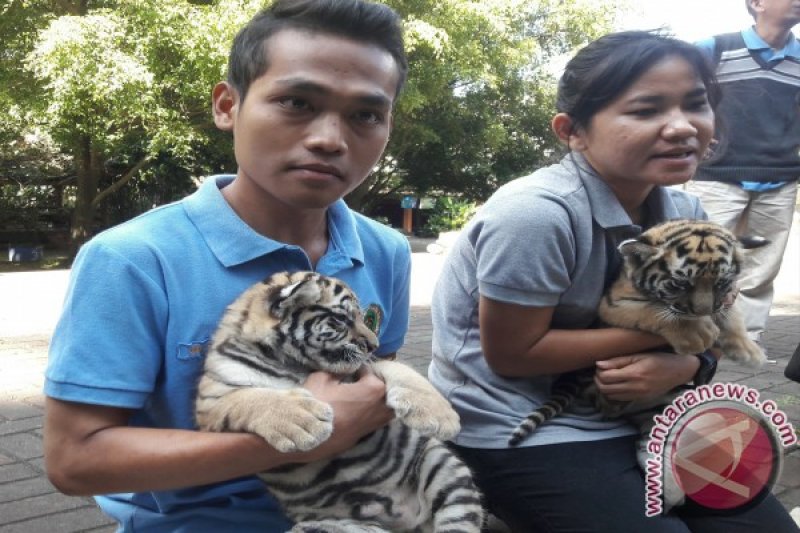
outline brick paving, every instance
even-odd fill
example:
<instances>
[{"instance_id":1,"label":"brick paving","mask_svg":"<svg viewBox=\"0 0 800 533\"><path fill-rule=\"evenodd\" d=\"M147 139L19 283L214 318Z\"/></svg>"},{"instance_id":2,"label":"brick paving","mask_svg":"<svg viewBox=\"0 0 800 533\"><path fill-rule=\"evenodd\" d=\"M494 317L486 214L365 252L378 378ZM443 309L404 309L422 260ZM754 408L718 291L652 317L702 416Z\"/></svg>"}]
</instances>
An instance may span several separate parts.
<instances>
[{"instance_id":1,"label":"brick paving","mask_svg":"<svg viewBox=\"0 0 800 533\"><path fill-rule=\"evenodd\" d=\"M47 333L21 336L0 335L0 533L61 533L114 531L111 521L98 510L90 498L68 497L60 494L48 481L44 473L41 442L42 432L43 398L41 393L48 341ZM800 428L800 385L783 378L783 370L789 357L800 341L800 295L781 296L776 300L765 338L770 357L778 361L755 372L749 372L730 364L723 364L717 376L716 381L737 382L759 390L763 399L773 399L788 416L795 428ZM424 374L429 363L431 340L430 309L426 304L412 307L410 330L406 344L398 356ZM800 450L795 446L786 451L783 471L774 491L780 501L789 509L800 506Z\"/></svg>"}]
</instances>

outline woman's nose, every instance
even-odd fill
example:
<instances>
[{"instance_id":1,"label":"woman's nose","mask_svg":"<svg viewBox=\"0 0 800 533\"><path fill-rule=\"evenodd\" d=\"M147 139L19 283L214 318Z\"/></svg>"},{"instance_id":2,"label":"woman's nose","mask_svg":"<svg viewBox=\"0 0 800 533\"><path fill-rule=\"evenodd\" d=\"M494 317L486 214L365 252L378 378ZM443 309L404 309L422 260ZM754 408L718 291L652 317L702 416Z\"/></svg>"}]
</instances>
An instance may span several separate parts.
<instances>
[{"instance_id":1,"label":"woman's nose","mask_svg":"<svg viewBox=\"0 0 800 533\"><path fill-rule=\"evenodd\" d=\"M664 136L668 138L676 138L678 139L695 136L698 131L687 114L681 111L676 111L668 115L668 119L663 130Z\"/></svg>"}]
</instances>

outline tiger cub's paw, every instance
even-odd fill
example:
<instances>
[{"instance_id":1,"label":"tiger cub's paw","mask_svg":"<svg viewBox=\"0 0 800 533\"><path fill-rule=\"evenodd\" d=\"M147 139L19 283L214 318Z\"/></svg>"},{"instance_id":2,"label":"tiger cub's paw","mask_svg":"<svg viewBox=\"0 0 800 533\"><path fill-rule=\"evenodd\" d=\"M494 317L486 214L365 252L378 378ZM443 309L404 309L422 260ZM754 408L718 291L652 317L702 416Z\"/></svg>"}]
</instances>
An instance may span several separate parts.
<instances>
[{"instance_id":1,"label":"tiger cub's paw","mask_svg":"<svg viewBox=\"0 0 800 533\"><path fill-rule=\"evenodd\" d=\"M725 357L753 368L759 367L767 361L766 355L760 346L745 335L736 339L730 339L720 340L720 349Z\"/></svg>"},{"instance_id":2,"label":"tiger cub's paw","mask_svg":"<svg viewBox=\"0 0 800 533\"><path fill-rule=\"evenodd\" d=\"M393 409L398 417L406 426L417 431L426 436L436 437L441 440L449 440L456 436L460 430L460 423L458 415L447 400L431 387L431 391L408 388L400 386L392 386L387 391L387 405Z\"/></svg>"},{"instance_id":3,"label":"tiger cub's paw","mask_svg":"<svg viewBox=\"0 0 800 533\"><path fill-rule=\"evenodd\" d=\"M327 440L333 432L333 411L330 405L314 398L310 392L305 389L297 388L286 392L282 399L269 409L264 409L250 425L251 431L257 434L279 451L284 453L311 450Z\"/></svg>"},{"instance_id":4,"label":"tiger cub's paw","mask_svg":"<svg viewBox=\"0 0 800 533\"><path fill-rule=\"evenodd\" d=\"M714 343L720 333L720 329L710 317L700 317L690 321L679 321L673 326L657 332L672 346L676 353L683 354L695 354L700 353L710 348Z\"/></svg>"},{"instance_id":5,"label":"tiger cub's paw","mask_svg":"<svg viewBox=\"0 0 800 533\"><path fill-rule=\"evenodd\" d=\"M288 533L389 533L389 531L379 526L347 519L340 520L334 519L314 521L305 521L297 523Z\"/></svg>"}]
</instances>

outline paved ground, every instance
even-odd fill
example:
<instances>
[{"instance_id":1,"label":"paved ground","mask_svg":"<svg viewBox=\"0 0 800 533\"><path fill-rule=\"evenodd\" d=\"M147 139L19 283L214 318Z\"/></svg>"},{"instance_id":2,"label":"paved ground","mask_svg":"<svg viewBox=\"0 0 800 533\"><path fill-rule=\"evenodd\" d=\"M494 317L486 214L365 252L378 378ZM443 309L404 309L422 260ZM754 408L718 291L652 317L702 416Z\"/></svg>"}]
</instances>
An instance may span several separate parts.
<instances>
[{"instance_id":1,"label":"paved ground","mask_svg":"<svg viewBox=\"0 0 800 533\"><path fill-rule=\"evenodd\" d=\"M66 272L0 274L0 533L33 533L110 532L114 530L109 520L97 510L91 499L66 497L57 492L47 480L43 472L41 436L43 405L41 390L49 337L63 293ZM773 399L788 416L796 428L800 428L800 385L787 380L781 375L789 356L800 341L800 262L797 258L800 236L795 235L793 248L788 252L779 283L779 294L773 309L766 340L770 356L778 362L755 373L724 365L716 380L742 383L759 390L763 399ZM400 351L400 358L424 373L428 364L431 341L429 294L441 261L441 256L415 252L411 324L406 346ZM775 493L788 510L800 505L800 451L795 447L787 451L785 465ZM426 243L416 243L415 251L423 253Z\"/></svg>"}]
</instances>

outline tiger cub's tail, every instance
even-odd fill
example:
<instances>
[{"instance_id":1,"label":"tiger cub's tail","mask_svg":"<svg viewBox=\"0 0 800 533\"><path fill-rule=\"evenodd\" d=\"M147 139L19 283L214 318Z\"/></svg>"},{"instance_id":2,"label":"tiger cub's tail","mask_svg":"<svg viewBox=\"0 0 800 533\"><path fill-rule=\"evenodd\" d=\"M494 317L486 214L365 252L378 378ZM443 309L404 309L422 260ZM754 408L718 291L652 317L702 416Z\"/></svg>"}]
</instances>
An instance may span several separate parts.
<instances>
[{"instance_id":1,"label":"tiger cub's tail","mask_svg":"<svg viewBox=\"0 0 800 533\"><path fill-rule=\"evenodd\" d=\"M517 446L543 424L561 414L582 394L585 384L573 374L560 377L554 384L550 399L528 415L517 427L513 432L508 442L509 446L513 447Z\"/></svg>"}]
</instances>

